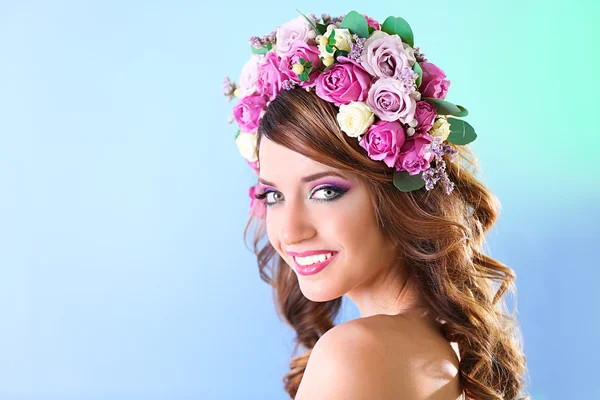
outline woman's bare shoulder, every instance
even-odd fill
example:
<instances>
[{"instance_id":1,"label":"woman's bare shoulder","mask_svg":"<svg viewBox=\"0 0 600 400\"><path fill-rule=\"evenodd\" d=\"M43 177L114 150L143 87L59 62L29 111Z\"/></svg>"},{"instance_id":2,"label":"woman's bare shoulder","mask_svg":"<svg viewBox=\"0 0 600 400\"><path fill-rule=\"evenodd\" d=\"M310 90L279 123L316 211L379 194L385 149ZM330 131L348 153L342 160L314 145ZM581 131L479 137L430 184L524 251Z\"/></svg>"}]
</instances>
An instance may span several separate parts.
<instances>
[{"instance_id":1,"label":"woman's bare shoulder","mask_svg":"<svg viewBox=\"0 0 600 400\"><path fill-rule=\"evenodd\" d=\"M384 355L379 373L383 374L393 383L398 381L398 376L403 376L408 373L416 377L411 381L418 386L416 397L431 400L456 400L461 394L459 379L459 357L455 347L444 337L441 331L441 325L432 318L427 319L411 318L387 315L376 315L371 317L354 320L372 337L379 351Z\"/></svg>"},{"instance_id":2,"label":"woman's bare shoulder","mask_svg":"<svg viewBox=\"0 0 600 400\"><path fill-rule=\"evenodd\" d=\"M338 398L330 396L338 395L342 398L360 399L373 398L375 394L382 399L403 398L437 400L456 400L460 394L458 379L458 361L453 349L447 341L425 324L393 316L376 315L372 317L355 319L336 326L321 337L313 350L298 392L298 400L317 395L325 395L322 391L327 382L335 381L336 371L340 375L335 394L328 394L329 398Z\"/></svg>"}]
</instances>

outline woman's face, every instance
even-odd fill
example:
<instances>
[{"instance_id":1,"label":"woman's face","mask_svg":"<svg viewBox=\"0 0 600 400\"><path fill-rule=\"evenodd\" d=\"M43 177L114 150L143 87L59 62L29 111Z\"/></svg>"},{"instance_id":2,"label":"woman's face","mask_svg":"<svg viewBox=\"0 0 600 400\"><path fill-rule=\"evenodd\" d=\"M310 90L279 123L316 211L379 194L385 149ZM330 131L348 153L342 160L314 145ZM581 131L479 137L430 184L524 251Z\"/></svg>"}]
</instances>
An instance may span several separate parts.
<instances>
[{"instance_id":1,"label":"woman's face","mask_svg":"<svg viewBox=\"0 0 600 400\"><path fill-rule=\"evenodd\" d=\"M315 161L263 137L259 151L260 167L260 192L267 195L263 200L267 205L266 220L267 232L270 243L297 275L302 292L308 299L318 302L335 299L356 288L367 287L387 274L393 266L395 253L394 248L377 226L375 212L366 185L356 177ZM320 256L300 257L308 252L322 253ZM315 273L309 273L323 263L326 267Z\"/></svg>"}]
</instances>

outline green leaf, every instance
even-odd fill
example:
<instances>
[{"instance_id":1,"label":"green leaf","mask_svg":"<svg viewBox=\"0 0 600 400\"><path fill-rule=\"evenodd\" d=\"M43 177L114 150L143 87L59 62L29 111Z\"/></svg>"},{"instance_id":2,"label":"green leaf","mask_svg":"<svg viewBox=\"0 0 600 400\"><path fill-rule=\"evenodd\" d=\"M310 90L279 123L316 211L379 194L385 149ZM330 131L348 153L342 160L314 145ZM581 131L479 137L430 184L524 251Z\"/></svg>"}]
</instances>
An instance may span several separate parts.
<instances>
[{"instance_id":1,"label":"green leaf","mask_svg":"<svg viewBox=\"0 0 600 400\"><path fill-rule=\"evenodd\" d=\"M461 112L460 114L456 114L455 116L460 117L465 117L469 114L468 113L467 109L459 105L456 106L461 110Z\"/></svg>"},{"instance_id":2,"label":"green leaf","mask_svg":"<svg viewBox=\"0 0 600 400\"><path fill-rule=\"evenodd\" d=\"M350 11L344 18L341 23L340 28L344 29L348 29L352 33L354 33L363 38L368 38L369 35L368 24L364 16L355 11Z\"/></svg>"},{"instance_id":3,"label":"green leaf","mask_svg":"<svg viewBox=\"0 0 600 400\"><path fill-rule=\"evenodd\" d=\"M306 61L305 60L304 58L300 57L299 60L300 64L303 65L304 65Z\"/></svg>"},{"instance_id":4,"label":"green leaf","mask_svg":"<svg viewBox=\"0 0 600 400\"><path fill-rule=\"evenodd\" d=\"M450 133L447 139L448 142L458 145L465 145L475 140L477 136L472 126L468 123L466 121L454 118L448 118L448 122L450 123Z\"/></svg>"},{"instance_id":5,"label":"green leaf","mask_svg":"<svg viewBox=\"0 0 600 400\"><path fill-rule=\"evenodd\" d=\"M311 69L312 65L312 62L310 61L306 62L304 64L305 69Z\"/></svg>"},{"instance_id":6,"label":"green leaf","mask_svg":"<svg viewBox=\"0 0 600 400\"><path fill-rule=\"evenodd\" d=\"M393 182L396 187L403 192L409 192L420 189L425 186L425 182L422 176L422 172L415 175L411 175L406 171L400 171L394 170Z\"/></svg>"},{"instance_id":7,"label":"green leaf","mask_svg":"<svg viewBox=\"0 0 600 400\"><path fill-rule=\"evenodd\" d=\"M406 43L412 47L414 47L414 38L412 30L410 26L407 21L400 17L389 16L383 23L381 30L389 34L396 34Z\"/></svg>"},{"instance_id":8,"label":"green leaf","mask_svg":"<svg viewBox=\"0 0 600 400\"><path fill-rule=\"evenodd\" d=\"M309 81L309 77L307 72L306 74L306 71L304 72L303 73L298 75L299 80L302 81Z\"/></svg>"},{"instance_id":9,"label":"green leaf","mask_svg":"<svg viewBox=\"0 0 600 400\"><path fill-rule=\"evenodd\" d=\"M419 88L422 82L422 77L423 73L421 68L419 64L416 61L413 66L413 71L419 75L419 76L416 81L416 85L418 89Z\"/></svg>"},{"instance_id":10,"label":"green leaf","mask_svg":"<svg viewBox=\"0 0 600 400\"><path fill-rule=\"evenodd\" d=\"M326 46L326 51L329 53L333 53L334 51L332 47L332 45L331 47L328 43Z\"/></svg>"},{"instance_id":11,"label":"green leaf","mask_svg":"<svg viewBox=\"0 0 600 400\"><path fill-rule=\"evenodd\" d=\"M270 50L272 49L272 45L270 44L266 45L268 46L264 46L260 48L255 48L254 46L250 46L253 54L265 54Z\"/></svg>"},{"instance_id":12,"label":"green leaf","mask_svg":"<svg viewBox=\"0 0 600 400\"><path fill-rule=\"evenodd\" d=\"M340 49L336 50L334 54L334 57L337 61L337 57L341 56L348 57L346 56L350 53L349 52L344 50L338 50Z\"/></svg>"},{"instance_id":13,"label":"green leaf","mask_svg":"<svg viewBox=\"0 0 600 400\"><path fill-rule=\"evenodd\" d=\"M238 130L235 136L236 141L238 137L241 133L241 130Z\"/></svg>"},{"instance_id":14,"label":"green leaf","mask_svg":"<svg viewBox=\"0 0 600 400\"><path fill-rule=\"evenodd\" d=\"M316 24L317 32L319 35L323 35L325 34L327 30L327 26L323 24L318 23Z\"/></svg>"},{"instance_id":15,"label":"green leaf","mask_svg":"<svg viewBox=\"0 0 600 400\"><path fill-rule=\"evenodd\" d=\"M335 35L335 29L332 29L331 34L330 34L328 43L329 45L333 45L336 44Z\"/></svg>"},{"instance_id":16,"label":"green leaf","mask_svg":"<svg viewBox=\"0 0 600 400\"><path fill-rule=\"evenodd\" d=\"M369 35L373 33L376 29L370 26L368 26Z\"/></svg>"},{"instance_id":17,"label":"green leaf","mask_svg":"<svg viewBox=\"0 0 600 400\"><path fill-rule=\"evenodd\" d=\"M433 104L437 111L441 115L451 115L458 116L463 112L459 107L454 104L447 101L435 98L425 97L420 100L425 100Z\"/></svg>"}]
</instances>

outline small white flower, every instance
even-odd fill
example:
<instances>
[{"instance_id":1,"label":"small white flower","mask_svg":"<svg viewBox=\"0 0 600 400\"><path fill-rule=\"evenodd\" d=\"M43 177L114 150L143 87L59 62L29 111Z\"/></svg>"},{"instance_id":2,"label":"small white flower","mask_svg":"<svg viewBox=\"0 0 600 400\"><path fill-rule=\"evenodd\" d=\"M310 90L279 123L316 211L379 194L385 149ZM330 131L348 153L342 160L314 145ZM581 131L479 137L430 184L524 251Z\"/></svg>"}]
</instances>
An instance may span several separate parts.
<instances>
[{"instance_id":1,"label":"small white flower","mask_svg":"<svg viewBox=\"0 0 600 400\"><path fill-rule=\"evenodd\" d=\"M438 137L442 138L442 142L446 140L450 133L450 125L444 116L440 116L434 123L433 127L430 129L429 133L431 136Z\"/></svg>"},{"instance_id":2,"label":"small white flower","mask_svg":"<svg viewBox=\"0 0 600 400\"><path fill-rule=\"evenodd\" d=\"M344 29L338 28L334 25L330 24L327 28L326 34L317 36L316 38L321 57L333 56L334 52L328 52L326 47L332 32L335 28L335 33L334 38L336 43L331 47L335 46L337 49L344 50L350 52L352 43L352 36L348 29Z\"/></svg>"},{"instance_id":3,"label":"small white flower","mask_svg":"<svg viewBox=\"0 0 600 400\"><path fill-rule=\"evenodd\" d=\"M356 138L365 133L370 126L374 123L374 115L373 111L366 103L360 102L352 102L348 104L343 104L339 106L339 112L337 115L337 120L340 127L348 136Z\"/></svg>"},{"instance_id":4,"label":"small white flower","mask_svg":"<svg viewBox=\"0 0 600 400\"><path fill-rule=\"evenodd\" d=\"M257 135L253 133L240 132L235 141L241 154L244 158L250 162L258 161L257 150Z\"/></svg>"}]
</instances>

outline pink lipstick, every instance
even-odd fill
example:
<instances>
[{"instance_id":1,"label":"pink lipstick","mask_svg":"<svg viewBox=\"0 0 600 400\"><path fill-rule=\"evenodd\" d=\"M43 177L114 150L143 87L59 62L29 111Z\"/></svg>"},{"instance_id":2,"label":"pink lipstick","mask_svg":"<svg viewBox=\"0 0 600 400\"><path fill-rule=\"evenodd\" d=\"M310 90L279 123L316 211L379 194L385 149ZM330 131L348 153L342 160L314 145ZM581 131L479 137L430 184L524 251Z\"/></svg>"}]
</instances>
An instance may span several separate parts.
<instances>
[{"instance_id":1,"label":"pink lipstick","mask_svg":"<svg viewBox=\"0 0 600 400\"><path fill-rule=\"evenodd\" d=\"M299 253L293 252L288 252L293 258L296 271L301 275L312 275L317 273L324 269L337 255L337 251L326 250L322 251L318 250L316 251L308 251ZM320 254L331 254L331 256L323 261L321 261L308 265L301 265L296 261L296 257L305 257Z\"/></svg>"}]
</instances>

